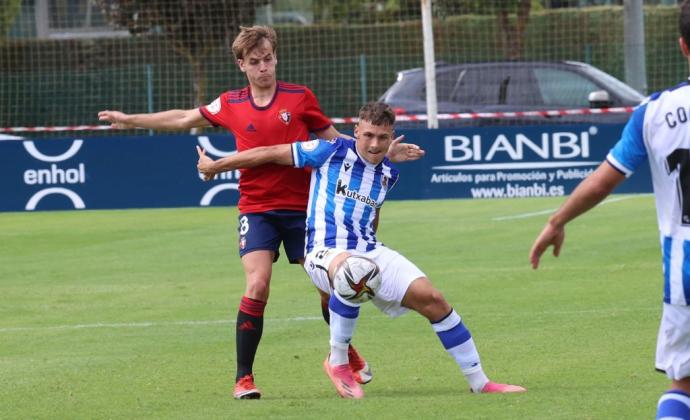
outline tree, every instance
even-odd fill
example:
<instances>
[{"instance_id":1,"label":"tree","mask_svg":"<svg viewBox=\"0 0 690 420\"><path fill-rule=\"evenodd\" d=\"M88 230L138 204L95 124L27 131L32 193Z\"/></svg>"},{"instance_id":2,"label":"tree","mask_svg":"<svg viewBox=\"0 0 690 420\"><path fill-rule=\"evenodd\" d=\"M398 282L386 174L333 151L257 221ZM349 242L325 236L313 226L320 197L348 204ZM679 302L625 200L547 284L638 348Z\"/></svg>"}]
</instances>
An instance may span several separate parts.
<instances>
[{"instance_id":1,"label":"tree","mask_svg":"<svg viewBox=\"0 0 690 420\"><path fill-rule=\"evenodd\" d=\"M503 33L503 42L504 56L510 59L521 59L523 54L525 41L525 33L529 19L531 4L531 0L519 0L515 1L498 1L499 5L496 8L496 16ZM516 16L515 22L511 22L509 15L514 11Z\"/></svg>"},{"instance_id":2,"label":"tree","mask_svg":"<svg viewBox=\"0 0 690 420\"><path fill-rule=\"evenodd\" d=\"M204 64L211 50L221 45L229 46L229 42L238 31L240 25L252 25L255 20L256 7L268 4L271 0L154 0L150 1L130 0L99 0L100 5L109 23L115 27L126 28L133 35L143 35L159 32L166 38L174 50L188 61L192 69L195 106L200 106L206 103L205 92L207 80Z\"/></svg>"},{"instance_id":3,"label":"tree","mask_svg":"<svg viewBox=\"0 0 690 420\"><path fill-rule=\"evenodd\" d=\"M387 22L395 22L401 20L416 20L421 19L421 15L420 0L313 0L313 7L315 19L318 23L339 23L346 24L350 23L367 24Z\"/></svg>"},{"instance_id":4,"label":"tree","mask_svg":"<svg viewBox=\"0 0 690 420\"><path fill-rule=\"evenodd\" d=\"M544 6L537 0L437 0L436 5L436 12L442 16L464 14L494 14L501 29L504 55L508 59L519 59L523 57L526 31L532 7L539 8ZM515 14L515 20L511 19L511 14Z\"/></svg>"},{"instance_id":5,"label":"tree","mask_svg":"<svg viewBox=\"0 0 690 420\"><path fill-rule=\"evenodd\" d=\"M13 23L21 8L21 0L0 0L0 42L2 42L8 33Z\"/></svg>"}]
</instances>

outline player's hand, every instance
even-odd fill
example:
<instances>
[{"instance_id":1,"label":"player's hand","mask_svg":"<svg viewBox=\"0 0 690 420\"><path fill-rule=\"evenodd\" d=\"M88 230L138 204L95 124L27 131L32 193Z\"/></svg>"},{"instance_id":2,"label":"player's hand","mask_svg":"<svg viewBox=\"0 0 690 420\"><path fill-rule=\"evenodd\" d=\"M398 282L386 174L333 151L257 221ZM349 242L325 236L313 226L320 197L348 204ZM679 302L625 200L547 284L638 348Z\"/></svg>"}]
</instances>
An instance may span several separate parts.
<instances>
[{"instance_id":1,"label":"player's hand","mask_svg":"<svg viewBox=\"0 0 690 420\"><path fill-rule=\"evenodd\" d=\"M392 141L388 151L387 156L392 162L400 162L413 161L421 159L426 152L417 145L409 143L402 143L404 136L403 134Z\"/></svg>"},{"instance_id":2,"label":"player's hand","mask_svg":"<svg viewBox=\"0 0 690 420\"><path fill-rule=\"evenodd\" d=\"M127 118L127 114L117 111L112 111L106 110L104 111L100 111L98 114L99 121L105 121L110 122L113 129L132 129L137 127L132 125L125 122Z\"/></svg>"},{"instance_id":3,"label":"player's hand","mask_svg":"<svg viewBox=\"0 0 690 420\"><path fill-rule=\"evenodd\" d=\"M539 265L541 255L544 253L549 246L553 246L553 254L556 258L559 256L561 247L565 238L565 232L564 227L554 227L551 223L547 223L540 234L535 241L530 251L529 258L533 269L537 269Z\"/></svg>"},{"instance_id":4,"label":"player's hand","mask_svg":"<svg viewBox=\"0 0 690 420\"><path fill-rule=\"evenodd\" d=\"M212 170L212 166L214 162L214 160L207 156L204 149L197 145L196 148L198 153L199 159L198 158L197 168L204 178L204 181L210 181L215 177L216 173Z\"/></svg>"}]
</instances>

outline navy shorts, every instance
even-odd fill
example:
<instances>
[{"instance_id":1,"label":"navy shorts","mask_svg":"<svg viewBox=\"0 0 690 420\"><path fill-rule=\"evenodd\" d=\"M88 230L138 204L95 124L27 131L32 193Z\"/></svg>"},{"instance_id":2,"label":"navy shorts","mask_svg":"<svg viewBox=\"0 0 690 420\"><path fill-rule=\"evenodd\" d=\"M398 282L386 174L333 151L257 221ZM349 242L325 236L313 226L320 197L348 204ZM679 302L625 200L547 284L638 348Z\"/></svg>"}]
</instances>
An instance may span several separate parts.
<instances>
[{"instance_id":1,"label":"navy shorts","mask_svg":"<svg viewBox=\"0 0 690 420\"><path fill-rule=\"evenodd\" d=\"M275 251L274 263L280 257L279 248L282 241L285 252L290 263L298 263L304 258L305 244L306 212L287 210L274 210L269 212L240 214L238 218L239 248L240 257L253 251L262 250Z\"/></svg>"}]
</instances>

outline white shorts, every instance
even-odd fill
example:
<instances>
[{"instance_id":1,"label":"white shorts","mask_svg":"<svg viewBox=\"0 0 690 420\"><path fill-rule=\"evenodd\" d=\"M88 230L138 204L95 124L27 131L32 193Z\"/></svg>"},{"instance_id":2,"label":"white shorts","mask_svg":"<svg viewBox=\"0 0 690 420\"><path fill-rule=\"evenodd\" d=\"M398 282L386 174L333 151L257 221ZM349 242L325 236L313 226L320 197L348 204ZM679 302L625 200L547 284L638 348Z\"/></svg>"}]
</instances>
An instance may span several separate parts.
<instances>
[{"instance_id":1,"label":"white shorts","mask_svg":"<svg viewBox=\"0 0 690 420\"><path fill-rule=\"evenodd\" d=\"M664 304L662 318L657 341L656 360L656 368L665 372L668 377L676 380L690 377L690 307L681 305Z\"/></svg>"},{"instance_id":2,"label":"white shorts","mask_svg":"<svg viewBox=\"0 0 690 420\"><path fill-rule=\"evenodd\" d=\"M333 248L317 247L305 256L304 269L317 287L327 293L331 294L331 288L328 276L328 268L333 259L338 255L344 252L348 252L352 255L362 256L373 260L379 267L382 278L382 284L372 301L381 311L392 317L396 317L405 313L408 309L400 306L405 294L411 283L418 278L427 276L419 268L399 253L384 246L380 246L370 252L363 252Z\"/></svg>"}]
</instances>

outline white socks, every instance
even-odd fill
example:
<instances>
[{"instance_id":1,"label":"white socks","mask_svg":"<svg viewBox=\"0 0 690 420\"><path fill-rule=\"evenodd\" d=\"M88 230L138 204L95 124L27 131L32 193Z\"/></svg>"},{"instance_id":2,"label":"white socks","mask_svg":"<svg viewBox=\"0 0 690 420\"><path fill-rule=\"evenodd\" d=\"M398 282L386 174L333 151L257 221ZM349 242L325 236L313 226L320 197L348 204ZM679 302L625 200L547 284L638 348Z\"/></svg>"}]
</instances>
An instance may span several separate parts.
<instances>
[{"instance_id":1,"label":"white socks","mask_svg":"<svg viewBox=\"0 0 690 420\"><path fill-rule=\"evenodd\" d=\"M349 302L337 295L337 291L333 291L329 300L330 324L330 340L331 350L329 360L330 365L334 366L348 363L348 348L354 332L359 312L359 305Z\"/></svg>"}]
</instances>

